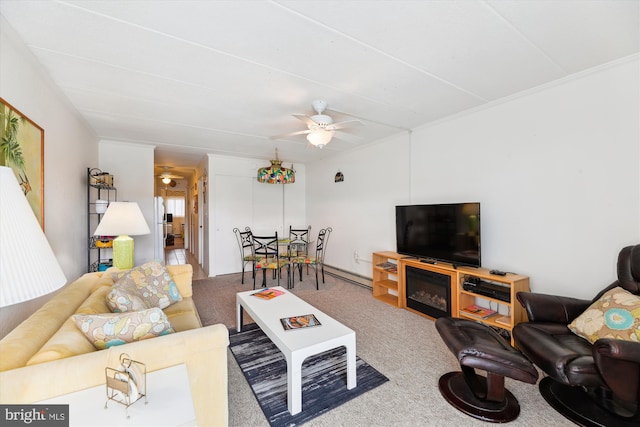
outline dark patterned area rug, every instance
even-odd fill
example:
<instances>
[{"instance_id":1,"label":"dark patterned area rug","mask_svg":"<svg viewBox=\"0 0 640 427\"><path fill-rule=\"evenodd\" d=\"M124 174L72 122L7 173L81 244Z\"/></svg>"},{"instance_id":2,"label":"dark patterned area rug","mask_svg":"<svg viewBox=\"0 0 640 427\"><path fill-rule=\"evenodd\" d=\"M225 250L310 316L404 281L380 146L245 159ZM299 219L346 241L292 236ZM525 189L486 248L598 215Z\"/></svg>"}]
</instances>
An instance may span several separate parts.
<instances>
[{"instance_id":1,"label":"dark patterned area rug","mask_svg":"<svg viewBox=\"0 0 640 427\"><path fill-rule=\"evenodd\" d=\"M267 419L272 427L291 426L299 425L316 417L388 381L386 377L356 356L357 376L357 387L351 390L346 389L346 350L342 347L313 356L305 360L302 367L302 411L292 417L287 408L287 386L286 363L284 356L262 331L255 325L244 326L243 332L237 333L234 328L230 332L230 349L252 389Z\"/></svg>"}]
</instances>

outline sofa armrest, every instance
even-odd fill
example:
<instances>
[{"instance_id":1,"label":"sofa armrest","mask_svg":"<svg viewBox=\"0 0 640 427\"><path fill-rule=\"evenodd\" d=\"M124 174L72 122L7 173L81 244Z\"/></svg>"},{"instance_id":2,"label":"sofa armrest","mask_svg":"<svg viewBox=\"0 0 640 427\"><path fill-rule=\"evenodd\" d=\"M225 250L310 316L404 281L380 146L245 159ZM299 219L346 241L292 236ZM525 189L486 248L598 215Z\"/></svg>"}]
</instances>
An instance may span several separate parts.
<instances>
[{"instance_id":1,"label":"sofa armrest","mask_svg":"<svg viewBox=\"0 0 640 427\"><path fill-rule=\"evenodd\" d=\"M530 322L548 322L569 324L574 319L587 309L592 301L568 297L526 292L518 292L516 296L519 301L526 311Z\"/></svg>"},{"instance_id":2,"label":"sofa armrest","mask_svg":"<svg viewBox=\"0 0 640 427\"><path fill-rule=\"evenodd\" d=\"M196 417L198 425L215 426L228 424L227 369L227 349L229 341L227 328L223 324L218 324L109 348L109 349L53 361L0 372L0 404L20 404L37 402L81 390L105 384L104 368L108 366L118 366L120 353L126 353L133 359L145 363L149 372L181 364L186 364Z\"/></svg>"}]
</instances>

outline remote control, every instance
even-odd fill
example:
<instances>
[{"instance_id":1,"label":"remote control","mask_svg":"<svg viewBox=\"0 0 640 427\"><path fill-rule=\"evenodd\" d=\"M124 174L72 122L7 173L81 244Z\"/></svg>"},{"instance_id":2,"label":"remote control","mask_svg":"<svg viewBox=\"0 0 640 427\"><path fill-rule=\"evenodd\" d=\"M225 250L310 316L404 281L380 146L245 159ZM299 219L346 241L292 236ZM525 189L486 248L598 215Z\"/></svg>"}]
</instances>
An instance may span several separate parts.
<instances>
[{"instance_id":1,"label":"remote control","mask_svg":"<svg viewBox=\"0 0 640 427\"><path fill-rule=\"evenodd\" d=\"M494 275L505 276L506 274L507 273L499 270L492 270L491 269L490 274Z\"/></svg>"}]
</instances>

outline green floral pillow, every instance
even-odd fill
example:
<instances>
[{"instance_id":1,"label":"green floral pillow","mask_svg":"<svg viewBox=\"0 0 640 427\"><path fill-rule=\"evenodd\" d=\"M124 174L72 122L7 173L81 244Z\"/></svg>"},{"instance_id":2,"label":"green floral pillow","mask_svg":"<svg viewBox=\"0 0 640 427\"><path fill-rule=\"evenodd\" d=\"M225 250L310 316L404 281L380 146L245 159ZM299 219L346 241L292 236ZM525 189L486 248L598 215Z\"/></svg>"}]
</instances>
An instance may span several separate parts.
<instances>
[{"instance_id":1,"label":"green floral pillow","mask_svg":"<svg viewBox=\"0 0 640 427\"><path fill-rule=\"evenodd\" d=\"M568 325L572 332L584 338L593 343L601 338L612 338L640 342L640 297L631 293L620 287L616 287L606 292L585 311Z\"/></svg>"},{"instance_id":2,"label":"green floral pillow","mask_svg":"<svg viewBox=\"0 0 640 427\"><path fill-rule=\"evenodd\" d=\"M114 346L164 335L175 332L164 312L158 307L141 311L128 313L110 313L90 315L76 315L72 316L77 326L97 349L105 349Z\"/></svg>"},{"instance_id":3,"label":"green floral pillow","mask_svg":"<svg viewBox=\"0 0 640 427\"><path fill-rule=\"evenodd\" d=\"M136 292L145 304L147 308L156 307L163 309L183 299L175 282L163 264L156 261L152 261L127 271L114 272L112 276L115 282L113 286L115 288L125 289L129 292Z\"/></svg>"}]
</instances>

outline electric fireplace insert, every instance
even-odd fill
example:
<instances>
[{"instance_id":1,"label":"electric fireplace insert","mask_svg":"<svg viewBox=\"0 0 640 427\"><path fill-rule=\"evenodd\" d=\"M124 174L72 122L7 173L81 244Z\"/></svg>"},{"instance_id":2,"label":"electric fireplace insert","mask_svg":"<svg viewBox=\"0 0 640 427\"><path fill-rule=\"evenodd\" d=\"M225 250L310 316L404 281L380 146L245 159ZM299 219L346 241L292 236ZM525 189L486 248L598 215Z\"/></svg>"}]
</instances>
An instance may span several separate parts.
<instances>
[{"instance_id":1,"label":"electric fireplace insert","mask_svg":"<svg viewBox=\"0 0 640 427\"><path fill-rule=\"evenodd\" d=\"M406 280L406 306L434 318L451 316L451 276L409 266L406 266L405 274Z\"/></svg>"}]
</instances>

